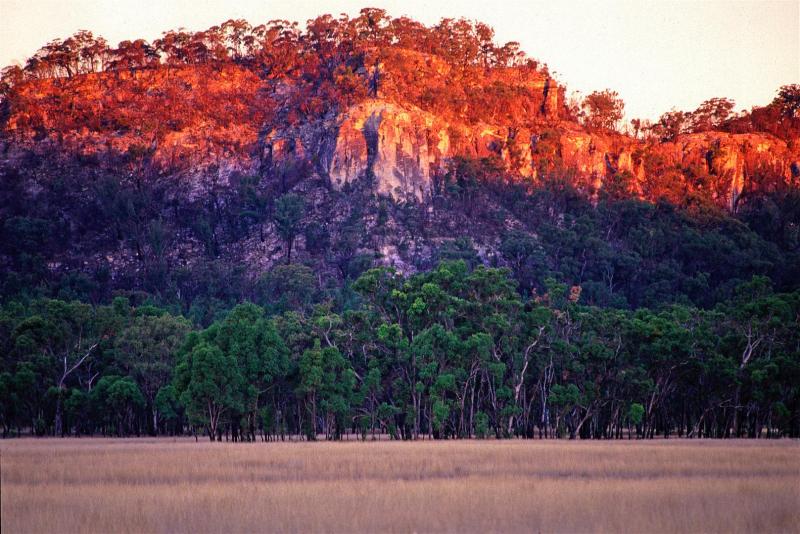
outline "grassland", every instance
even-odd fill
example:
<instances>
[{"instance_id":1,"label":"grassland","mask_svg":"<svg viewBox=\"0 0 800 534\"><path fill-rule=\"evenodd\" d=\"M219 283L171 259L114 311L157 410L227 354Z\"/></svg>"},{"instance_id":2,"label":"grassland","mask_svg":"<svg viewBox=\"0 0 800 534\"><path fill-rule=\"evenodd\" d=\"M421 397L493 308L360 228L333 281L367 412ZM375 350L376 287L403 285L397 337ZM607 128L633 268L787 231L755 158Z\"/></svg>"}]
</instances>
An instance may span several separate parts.
<instances>
[{"instance_id":1,"label":"grassland","mask_svg":"<svg viewBox=\"0 0 800 534\"><path fill-rule=\"evenodd\" d=\"M0 525L3 532L101 532L386 531L669 532L800 532L800 443L789 441L526 442L381 442L234 444L163 440L22 440L1 441Z\"/></svg>"}]
</instances>

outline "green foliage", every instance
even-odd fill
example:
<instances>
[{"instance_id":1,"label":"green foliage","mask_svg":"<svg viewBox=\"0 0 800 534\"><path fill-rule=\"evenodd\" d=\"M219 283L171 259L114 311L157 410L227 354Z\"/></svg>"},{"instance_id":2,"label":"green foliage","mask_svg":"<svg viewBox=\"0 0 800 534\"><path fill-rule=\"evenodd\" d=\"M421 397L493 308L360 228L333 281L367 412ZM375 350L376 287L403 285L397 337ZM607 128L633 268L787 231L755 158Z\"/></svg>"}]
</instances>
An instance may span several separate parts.
<instances>
[{"instance_id":1,"label":"green foliage","mask_svg":"<svg viewBox=\"0 0 800 534\"><path fill-rule=\"evenodd\" d=\"M90 397L95 413L105 414L105 423L116 429L117 435L124 435L129 433L133 424L136 411L144 407L145 400L135 381L130 377L124 377L109 375L101 378L91 392ZM79 397L71 396L68 406L75 410L75 406L82 401Z\"/></svg>"},{"instance_id":2,"label":"green foliage","mask_svg":"<svg viewBox=\"0 0 800 534\"><path fill-rule=\"evenodd\" d=\"M4 434L155 434L206 431L212 439L272 439L285 433L336 438L346 432L387 433L396 439L521 436L619 437L632 426L643 437L676 434L708 437L800 435L798 305L800 286L800 192L773 169L749 169L755 188L726 202L730 185L713 171L725 147L713 143L693 165L674 165L655 151L636 150L630 158L645 171L641 181L610 158L599 191L564 164L562 124L542 125L535 115L551 104L523 88L546 73L511 44L494 46L489 27L447 18L431 29L367 9L356 19L317 18L304 33L276 22L255 29L234 20L222 31L169 33L154 43L123 44L113 50L84 32L73 36L68 47L45 47L23 68L6 69L0 81L4 111L17 112L23 139L46 142L4 162L0 235L0 423ZM432 173L430 191L378 192L372 174L333 189L324 171L331 161L303 161L323 139L284 140L281 150L299 157L273 158L265 117L292 127L321 123L378 92L401 91L405 100L435 115L457 115L471 124L505 123L508 136L487 146L490 157L452 157L443 173ZM123 89L135 104L191 90L177 67L202 64L254 73L252 85L282 88L251 106L205 104L226 127L252 118L259 131L257 173L216 180L217 168L190 184L170 171L161 135L190 125L186 108L164 120L135 121L135 112L169 106L107 108L75 105L73 92L100 63L117 74L99 77ZM798 85L786 85L768 107L731 118L732 100L707 99L694 112L669 112L649 132L664 142L691 131L761 129L791 142L799 108ZM413 76L383 85L366 57L392 43L438 61L415 64L421 76L442 82L418 88ZM625 108L617 94L607 90L586 97L581 118L592 129L615 129ZM79 122L101 136L135 133L140 139L122 152L58 146ZM524 131L536 168L533 182L509 173L499 156L524 164L518 137ZM141 90L146 79L160 80L176 91ZM28 91L43 113L24 113ZM376 136L368 132L368 160L376 156ZM464 145L456 126L448 131L453 145ZM525 130L513 127L523 115L531 119ZM380 59L392 70L392 53Z\"/></svg>"},{"instance_id":3,"label":"green foliage","mask_svg":"<svg viewBox=\"0 0 800 534\"><path fill-rule=\"evenodd\" d=\"M631 423L638 426L642 423L645 412L643 405L639 403L632 403L629 408L628 413L628 418Z\"/></svg>"},{"instance_id":4,"label":"green foliage","mask_svg":"<svg viewBox=\"0 0 800 534\"><path fill-rule=\"evenodd\" d=\"M476 414L475 421L475 436L480 439L484 439L489 436L490 424L489 416L481 411Z\"/></svg>"},{"instance_id":5,"label":"green foliage","mask_svg":"<svg viewBox=\"0 0 800 534\"><path fill-rule=\"evenodd\" d=\"M305 401L310 420L306 428L306 433L310 439L316 439L318 421L318 417L322 418L326 437L338 438L342 432L354 398L355 377L348 361L344 358L336 347L330 346L322 348L318 338L312 347L303 353L298 363L299 383L296 391Z\"/></svg>"},{"instance_id":6,"label":"green foliage","mask_svg":"<svg viewBox=\"0 0 800 534\"><path fill-rule=\"evenodd\" d=\"M249 439L255 440L255 429L259 416L261 396L273 386L274 382L285 375L288 367L287 350L272 321L265 317L263 309L253 304L241 304L235 308L220 322L214 324L204 331L190 334L180 352L179 362L175 370L175 388L179 399L186 408L191 419L206 426L212 440L219 437L220 425L223 417L229 417L238 424L237 414L246 414L248 422Z\"/></svg>"},{"instance_id":7,"label":"green foliage","mask_svg":"<svg viewBox=\"0 0 800 534\"><path fill-rule=\"evenodd\" d=\"M584 305L582 289L545 276L540 290L523 299L510 270L468 266L464 260L443 262L430 271L404 277L387 268L369 269L353 283L359 307L338 314L332 302L271 315L251 302L236 306L203 330L151 304L131 308L130 299L118 298L109 307L42 299L0 307L0 343L5 352L0 364L0 422L5 436L23 432L115 435L204 432L212 439L255 440L290 434L337 439L352 431L364 439L382 432L396 439L535 436L599 438L680 434L707 437L800 435L800 327L800 293L776 292L770 279L759 275L730 289L733 297L707 310L684 304L631 310Z\"/></svg>"},{"instance_id":8,"label":"green foliage","mask_svg":"<svg viewBox=\"0 0 800 534\"><path fill-rule=\"evenodd\" d=\"M282 239L286 242L287 252L287 263L291 263L291 254L292 248L295 238L302 230L301 222L305 214L305 202L302 197L289 193L278 198L275 203L274 219L276 230Z\"/></svg>"},{"instance_id":9,"label":"green foliage","mask_svg":"<svg viewBox=\"0 0 800 534\"><path fill-rule=\"evenodd\" d=\"M137 316L132 318L129 325L118 333L114 341L116 359L121 368L137 381L142 390L151 413L151 434L157 431L160 410L158 406L157 396L163 392L172 381L173 370L176 364L175 355L192 327L185 319L148 308L139 308Z\"/></svg>"},{"instance_id":10,"label":"green foliage","mask_svg":"<svg viewBox=\"0 0 800 534\"><path fill-rule=\"evenodd\" d=\"M274 312L280 313L290 310L304 311L308 309L314 300L317 292L317 278L309 267L299 264L290 264L288 265L278 265L261 277L257 287L258 295L258 302L266 308Z\"/></svg>"},{"instance_id":11,"label":"green foliage","mask_svg":"<svg viewBox=\"0 0 800 534\"><path fill-rule=\"evenodd\" d=\"M242 406L241 375L233 357L195 335L190 337L184 350L184 354L180 359L175 371L175 386L181 402L187 409L187 413L192 420L207 426L210 437L213 441L218 434L221 417L225 414Z\"/></svg>"}]
</instances>

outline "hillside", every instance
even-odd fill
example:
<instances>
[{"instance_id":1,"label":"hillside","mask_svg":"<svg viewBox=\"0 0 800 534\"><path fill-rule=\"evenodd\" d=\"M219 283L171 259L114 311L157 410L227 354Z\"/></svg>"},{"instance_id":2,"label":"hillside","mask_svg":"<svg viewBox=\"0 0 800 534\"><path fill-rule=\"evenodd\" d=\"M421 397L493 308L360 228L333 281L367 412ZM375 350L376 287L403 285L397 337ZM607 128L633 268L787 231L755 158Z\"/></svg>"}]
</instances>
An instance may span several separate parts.
<instances>
[{"instance_id":1,"label":"hillside","mask_svg":"<svg viewBox=\"0 0 800 534\"><path fill-rule=\"evenodd\" d=\"M473 256L478 263L511 267L524 289L541 288L547 276L595 288L585 294L592 302L628 306L673 299L650 285L664 283L695 303L712 303L728 294L735 281L766 273L782 287L792 287L797 249L794 192L800 176L797 115L780 111L787 98L740 116L701 110L622 134L599 110L566 101L565 90L541 63L524 56L516 43L494 44L492 30L483 24L447 19L433 27L366 8L357 19L318 17L304 29L280 20L256 27L234 20L201 32L170 31L154 42L126 41L113 48L87 31L47 44L23 66L3 69L0 145L4 295L34 290L107 300L115 290L145 291L188 308L200 296L224 303L257 296L259 279L291 255L316 273L318 290L323 292L373 265L391 265L406 273L427 269L449 254ZM645 234L659 233L674 247L646 251L631 233L640 223ZM291 193L299 198L288 228L276 220L278 198ZM688 233L701 241L702 259L682 252ZM668 271L663 280L640 286L656 266ZM620 201L645 201L633 220ZM568 265L565 247L582 258L583 267ZM679 289L684 278L701 280L699 290ZM740 221L757 220L761 227L735 225L732 216ZM205 278L228 280L219 288ZM526 258L510 251L522 245Z\"/></svg>"},{"instance_id":2,"label":"hillside","mask_svg":"<svg viewBox=\"0 0 800 534\"><path fill-rule=\"evenodd\" d=\"M508 438L799 437L800 426L800 85L783 86L772 103L739 114L725 98L711 98L693 111L669 111L656 122L622 121L624 104L611 89L574 101L543 64L524 56L516 43L495 44L490 27L448 18L431 27L368 8L354 19L319 16L304 29L283 20L256 26L234 20L201 32L170 31L154 42L124 41L114 48L86 31L46 45L23 66L3 69L0 110L0 425L3 435L204 434L213 441L382 435L393 439Z\"/></svg>"}]
</instances>

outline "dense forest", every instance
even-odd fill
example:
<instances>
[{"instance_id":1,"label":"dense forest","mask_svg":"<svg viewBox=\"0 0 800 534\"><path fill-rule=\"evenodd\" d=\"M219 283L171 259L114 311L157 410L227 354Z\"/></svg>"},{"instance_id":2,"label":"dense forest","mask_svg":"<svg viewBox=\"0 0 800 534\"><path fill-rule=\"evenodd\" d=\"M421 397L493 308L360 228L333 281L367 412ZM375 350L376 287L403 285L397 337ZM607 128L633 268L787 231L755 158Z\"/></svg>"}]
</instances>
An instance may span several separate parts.
<instances>
[{"instance_id":1,"label":"dense forest","mask_svg":"<svg viewBox=\"0 0 800 534\"><path fill-rule=\"evenodd\" d=\"M273 222L286 240L315 235L292 257L287 245L282 262L251 282L238 263L210 255L199 269L186 273L155 261L141 289L115 288L109 277L70 274L49 278L42 257L48 246L47 220L13 219L18 238L4 242L17 270L7 270L0 328L3 358L0 379L0 415L4 434L79 435L205 434L216 439L260 439L390 435L395 438L517 437L800 436L800 304L796 192L781 199L762 198L737 219L709 208L693 211L627 199L606 199L594 205L580 195L556 184L533 195L476 182L476 192L454 186L432 213L427 205L393 205L388 199L363 200L356 191L346 195L349 203L388 211L423 235L464 210L485 233L491 230L497 196L513 195L514 205L537 232L510 230L500 237L500 256L482 257L468 236L442 241L410 276L386 267L371 268L376 257L355 253L366 226L354 215L343 223L322 225L296 193L278 197ZM324 256L334 256L341 272L329 277L316 270Z\"/></svg>"},{"instance_id":2,"label":"dense forest","mask_svg":"<svg viewBox=\"0 0 800 534\"><path fill-rule=\"evenodd\" d=\"M3 436L184 435L238 441L391 437L395 439L515 438L800 437L800 166L755 158L781 144L790 155L800 131L800 85L784 86L769 105L736 114L729 99L712 98L692 112L671 111L654 123L635 120L621 128L624 103L610 90L570 103L543 65L523 55L516 43L495 45L490 27L450 18L432 27L367 8L356 19L323 17L310 21L305 31L284 20L256 26L232 20L203 32L168 32L155 42L126 41L113 48L87 31L46 45L24 65L4 68L0 90L0 421ZM356 180L334 188L318 153L296 140L330 130L348 105L377 98L460 123L503 125L510 139L529 128L535 178L510 171L508 161L524 158L509 144L448 158L431 176L426 195L379 193L371 166ZM631 146L642 176L621 170L620 155L601 157L602 179L569 165L564 138L578 131L591 143ZM685 135L709 136L709 147L676 163L666 155ZM744 140L739 156L716 136L761 135ZM366 159L375 162L379 150L364 127ZM277 160L278 147L304 158ZM729 193L738 172L750 181ZM727 169L727 162L749 159L756 163Z\"/></svg>"},{"instance_id":3,"label":"dense forest","mask_svg":"<svg viewBox=\"0 0 800 534\"><path fill-rule=\"evenodd\" d=\"M1 318L5 373L0 374L0 415L5 436L29 428L38 435L121 435L205 433L212 439L267 440L302 435L309 439L387 434L394 439L516 437L624 438L664 436L709 437L775 437L800 435L799 292L775 294L767 277L757 277L734 288L732 298L707 309L681 304L631 310L583 305L581 286L568 286L547 278L544 291L523 299L509 270L479 266L471 270L465 260L453 260L407 279L388 268L369 269L351 284L359 304L338 312L330 301L302 310L271 314L253 303L239 304L204 330L154 304L133 305L123 296L101 306L43 298L5 304ZM291 297L299 299L310 276L300 266L288 265L283 270L296 281Z\"/></svg>"}]
</instances>

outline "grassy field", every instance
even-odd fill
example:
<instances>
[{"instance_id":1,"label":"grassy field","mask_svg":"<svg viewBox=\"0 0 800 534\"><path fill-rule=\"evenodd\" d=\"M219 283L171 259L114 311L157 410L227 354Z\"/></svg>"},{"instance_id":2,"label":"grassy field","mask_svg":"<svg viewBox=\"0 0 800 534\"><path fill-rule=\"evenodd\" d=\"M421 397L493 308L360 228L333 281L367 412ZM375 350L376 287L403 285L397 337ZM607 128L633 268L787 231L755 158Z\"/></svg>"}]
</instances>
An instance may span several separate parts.
<instances>
[{"instance_id":1,"label":"grassy field","mask_svg":"<svg viewBox=\"0 0 800 534\"><path fill-rule=\"evenodd\" d=\"M543 441L320 443L234 444L163 440L22 440L1 441L0 513L2 532L97 532L390 531L663 532L800 532L800 443L790 441L738 441L568 442Z\"/></svg>"}]
</instances>

